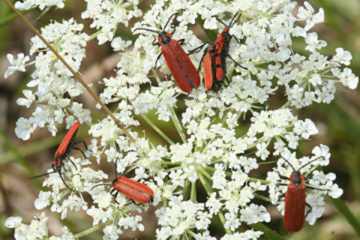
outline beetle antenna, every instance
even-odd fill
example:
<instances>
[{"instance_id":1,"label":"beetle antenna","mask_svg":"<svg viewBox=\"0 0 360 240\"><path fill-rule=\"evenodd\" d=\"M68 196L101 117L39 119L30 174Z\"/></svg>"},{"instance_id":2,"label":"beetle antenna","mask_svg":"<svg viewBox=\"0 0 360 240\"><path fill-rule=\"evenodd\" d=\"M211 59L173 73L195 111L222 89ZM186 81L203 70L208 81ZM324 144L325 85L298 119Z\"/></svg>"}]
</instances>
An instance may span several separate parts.
<instances>
[{"instance_id":1,"label":"beetle antenna","mask_svg":"<svg viewBox=\"0 0 360 240\"><path fill-rule=\"evenodd\" d=\"M241 16L240 11L236 13L231 20L228 26L230 29L236 21L237 21L240 16Z\"/></svg>"},{"instance_id":2,"label":"beetle antenna","mask_svg":"<svg viewBox=\"0 0 360 240\"><path fill-rule=\"evenodd\" d=\"M309 165L318 160L319 160L320 157L318 157L306 163L299 168L299 171Z\"/></svg>"},{"instance_id":3,"label":"beetle antenna","mask_svg":"<svg viewBox=\"0 0 360 240\"><path fill-rule=\"evenodd\" d=\"M118 164L118 160L117 158L114 164L115 165L114 168L114 173L116 179L118 177L117 168Z\"/></svg>"},{"instance_id":4,"label":"beetle antenna","mask_svg":"<svg viewBox=\"0 0 360 240\"><path fill-rule=\"evenodd\" d=\"M42 177L47 176L54 173L57 173L57 171L51 171L53 172L49 172L38 175L31 177L30 178L30 179L34 179Z\"/></svg>"},{"instance_id":5,"label":"beetle antenna","mask_svg":"<svg viewBox=\"0 0 360 240\"><path fill-rule=\"evenodd\" d=\"M136 28L133 30L134 32L140 30L146 31L158 34L160 33L160 31L148 28L140 27L141 28Z\"/></svg>"},{"instance_id":6,"label":"beetle antenna","mask_svg":"<svg viewBox=\"0 0 360 240\"><path fill-rule=\"evenodd\" d=\"M118 164L118 160L117 158L114 164L115 165L114 168L115 166L114 171L114 175L116 179L118 176L117 170ZM119 152L120 152L120 147L116 141L115 143L116 147Z\"/></svg>"},{"instance_id":7,"label":"beetle antenna","mask_svg":"<svg viewBox=\"0 0 360 240\"><path fill-rule=\"evenodd\" d=\"M318 167L314 167L314 168L310 170L307 174L304 174L305 178L306 178L310 175L316 170L317 170Z\"/></svg>"},{"instance_id":8,"label":"beetle antenna","mask_svg":"<svg viewBox=\"0 0 360 240\"><path fill-rule=\"evenodd\" d=\"M76 192L74 189L67 184L62 174L61 169L60 167L58 171L58 172L61 179L66 188L68 188L70 191L75 192Z\"/></svg>"},{"instance_id":9,"label":"beetle antenna","mask_svg":"<svg viewBox=\"0 0 360 240\"><path fill-rule=\"evenodd\" d=\"M283 158L284 161L291 167L294 172L297 171L299 171L295 169L295 168L287 159Z\"/></svg>"},{"instance_id":10,"label":"beetle antenna","mask_svg":"<svg viewBox=\"0 0 360 240\"><path fill-rule=\"evenodd\" d=\"M91 187L91 191L92 190L97 187L102 186L107 186L112 184L106 183L99 183L101 184L97 184Z\"/></svg>"},{"instance_id":11,"label":"beetle antenna","mask_svg":"<svg viewBox=\"0 0 360 240\"><path fill-rule=\"evenodd\" d=\"M223 21L219 18L217 17L219 16L215 16L216 20L220 22L220 23L226 27L228 27L228 25Z\"/></svg>"},{"instance_id":12,"label":"beetle antenna","mask_svg":"<svg viewBox=\"0 0 360 240\"><path fill-rule=\"evenodd\" d=\"M176 18L177 13L172 13L174 14L171 14L163 28L162 31L165 31L172 18L175 16Z\"/></svg>"}]
</instances>

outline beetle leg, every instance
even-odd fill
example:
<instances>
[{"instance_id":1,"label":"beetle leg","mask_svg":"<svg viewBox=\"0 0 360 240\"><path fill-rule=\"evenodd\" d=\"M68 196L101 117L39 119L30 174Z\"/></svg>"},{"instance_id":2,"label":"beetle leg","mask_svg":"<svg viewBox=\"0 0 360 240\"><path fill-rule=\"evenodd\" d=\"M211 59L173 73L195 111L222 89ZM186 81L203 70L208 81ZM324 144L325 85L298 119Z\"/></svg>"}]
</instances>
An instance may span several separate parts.
<instances>
[{"instance_id":1,"label":"beetle leg","mask_svg":"<svg viewBox=\"0 0 360 240\"><path fill-rule=\"evenodd\" d=\"M70 191L75 192L77 192L67 184L65 180L63 175L62 174L61 168L59 168L58 171L60 177L62 181L66 188L67 187Z\"/></svg>"},{"instance_id":2,"label":"beetle leg","mask_svg":"<svg viewBox=\"0 0 360 240\"><path fill-rule=\"evenodd\" d=\"M185 40L186 39L181 39L177 40L180 45L183 45Z\"/></svg>"},{"instance_id":3,"label":"beetle leg","mask_svg":"<svg viewBox=\"0 0 360 240\"><path fill-rule=\"evenodd\" d=\"M65 170L66 171L70 171L71 172L72 171L71 167L67 164L63 164L61 168ZM73 164L76 164L72 162L72 163L75 168L76 169L77 169L76 165ZM67 158L66 160L72 161L71 160Z\"/></svg>"},{"instance_id":4,"label":"beetle leg","mask_svg":"<svg viewBox=\"0 0 360 240\"><path fill-rule=\"evenodd\" d=\"M318 169L318 167L316 167L312 169L311 168L310 172L308 172L305 176L306 178L311 175L314 171Z\"/></svg>"},{"instance_id":5,"label":"beetle leg","mask_svg":"<svg viewBox=\"0 0 360 240\"><path fill-rule=\"evenodd\" d=\"M75 141L71 143L71 147L74 147L80 144L82 144L84 146L85 150L88 150L88 147L85 141L79 140L80 141Z\"/></svg>"},{"instance_id":6,"label":"beetle leg","mask_svg":"<svg viewBox=\"0 0 360 240\"><path fill-rule=\"evenodd\" d=\"M286 183L278 183L275 185L280 186L288 186L288 184Z\"/></svg>"},{"instance_id":7,"label":"beetle leg","mask_svg":"<svg viewBox=\"0 0 360 240\"><path fill-rule=\"evenodd\" d=\"M188 52L188 55L191 55L200 51L206 44L205 42L204 44L202 44L199 46L193 49Z\"/></svg>"},{"instance_id":8,"label":"beetle leg","mask_svg":"<svg viewBox=\"0 0 360 240\"><path fill-rule=\"evenodd\" d=\"M77 147L73 147L73 149L79 151L82 155L85 159L86 157L86 156L83 150Z\"/></svg>"},{"instance_id":9,"label":"beetle leg","mask_svg":"<svg viewBox=\"0 0 360 240\"><path fill-rule=\"evenodd\" d=\"M39 178L40 177L44 177L54 173L56 173L58 172L53 170L52 172L47 172L42 174L36 175L31 177L31 179Z\"/></svg>"},{"instance_id":10,"label":"beetle leg","mask_svg":"<svg viewBox=\"0 0 360 240\"><path fill-rule=\"evenodd\" d=\"M232 35L232 38L233 36L235 40L240 44L241 44L241 42L236 36Z\"/></svg>"},{"instance_id":11,"label":"beetle leg","mask_svg":"<svg viewBox=\"0 0 360 240\"><path fill-rule=\"evenodd\" d=\"M279 177L280 179L285 181L288 182L289 180L289 178L284 176L279 175Z\"/></svg>"},{"instance_id":12,"label":"beetle leg","mask_svg":"<svg viewBox=\"0 0 360 240\"><path fill-rule=\"evenodd\" d=\"M65 158L74 166L75 169L79 169L78 168L74 161L69 158Z\"/></svg>"},{"instance_id":13,"label":"beetle leg","mask_svg":"<svg viewBox=\"0 0 360 240\"><path fill-rule=\"evenodd\" d=\"M163 55L162 54L161 52L157 57L155 63L154 67L155 65L155 69L157 69L157 65L159 60L161 59L159 58Z\"/></svg>"},{"instance_id":14,"label":"beetle leg","mask_svg":"<svg viewBox=\"0 0 360 240\"><path fill-rule=\"evenodd\" d=\"M249 69L243 66L239 63L229 54L226 55L230 58L228 59L231 59L235 64L235 65L243 69L247 70Z\"/></svg>"},{"instance_id":15,"label":"beetle leg","mask_svg":"<svg viewBox=\"0 0 360 240\"><path fill-rule=\"evenodd\" d=\"M112 190L110 192L111 195L115 195L117 192L115 188L112 188Z\"/></svg>"},{"instance_id":16,"label":"beetle leg","mask_svg":"<svg viewBox=\"0 0 360 240\"><path fill-rule=\"evenodd\" d=\"M119 204L118 200L117 202L117 197L119 193L120 192L115 191L112 195L115 201L115 202Z\"/></svg>"},{"instance_id":17,"label":"beetle leg","mask_svg":"<svg viewBox=\"0 0 360 240\"><path fill-rule=\"evenodd\" d=\"M81 145L82 143L84 147L87 151L88 149L87 145L85 141L81 141Z\"/></svg>"},{"instance_id":18,"label":"beetle leg","mask_svg":"<svg viewBox=\"0 0 360 240\"><path fill-rule=\"evenodd\" d=\"M316 187L306 184L305 183L306 188L314 190L324 191L327 192L329 191L329 189L325 189Z\"/></svg>"},{"instance_id":19,"label":"beetle leg","mask_svg":"<svg viewBox=\"0 0 360 240\"><path fill-rule=\"evenodd\" d=\"M154 38L152 42L152 45L155 46L160 46L160 44L158 43L156 38Z\"/></svg>"},{"instance_id":20,"label":"beetle leg","mask_svg":"<svg viewBox=\"0 0 360 240\"><path fill-rule=\"evenodd\" d=\"M206 50L205 50L201 58L198 66L197 71L200 72L201 64L202 63L205 56L207 52Z\"/></svg>"},{"instance_id":21,"label":"beetle leg","mask_svg":"<svg viewBox=\"0 0 360 240\"><path fill-rule=\"evenodd\" d=\"M307 208L308 206L308 211L306 212L305 217L305 219L312 210L313 209L311 205L307 203L306 204Z\"/></svg>"},{"instance_id":22,"label":"beetle leg","mask_svg":"<svg viewBox=\"0 0 360 240\"><path fill-rule=\"evenodd\" d=\"M224 82L226 85L227 87L230 83L230 79L225 75L224 77L225 81Z\"/></svg>"},{"instance_id":23,"label":"beetle leg","mask_svg":"<svg viewBox=\"0 0 360 240\"><path fill-rule=\"evenodd\" d=\"M165 80L170 81L171 79L172 74L171 76L171 74L167 74L166 76L165 74Z\"/></svg>"},{"instance_id":24,"label":"beetle leg","mask_svg":"<svg viewBox=\"0 0 360 240\"><path fill-rule=\"evenodd\" d=\"M172 32L171 30L171 35L174 35L175 31L176 33L177 24L174 23L174 20L171 24Z\"/></svg>"}]
</instances>

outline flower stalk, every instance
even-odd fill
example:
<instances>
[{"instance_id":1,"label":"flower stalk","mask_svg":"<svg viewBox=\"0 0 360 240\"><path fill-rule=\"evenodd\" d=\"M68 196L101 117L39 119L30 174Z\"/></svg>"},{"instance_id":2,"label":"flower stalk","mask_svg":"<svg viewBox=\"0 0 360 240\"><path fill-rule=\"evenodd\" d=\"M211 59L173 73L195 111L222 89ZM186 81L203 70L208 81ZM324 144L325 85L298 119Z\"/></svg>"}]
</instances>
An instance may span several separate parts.
<instances>
[{"instance_id":1,"label":"flower stalk","mask_svg":"<svg viewBox=\"0 0 360 240\"><path fill-rule=\"evenodd\" d=\"M123 132L130 140L135 141L135 140L131 135L124 125L115 116L108 107L104 104L96 93L88 86L83 78L81 73L75 70L63 57L42 35L35 27L21 12L17 10L11 2L10 0L4 0L7 5L16 13L32 32L40 38L41 40L51 51L65 66L73 75L74 79L81 83L81 84L87 91L91 96L101 107L104 111L115 123Z\"/></svg>"},{"instance_id":2,"label":"flower stalk","mask_svg":"<svg viewBox=\"0 0 360 240\"><path fill-rule=\"evenodd\" d=\"M174 125L178 132L184 144L186 141L186 135L180 122L179 118L178 118L176 113L174 109L175 108L170 108L171 114L171 118L174 124Z\"/></svg>"}]
</instances>

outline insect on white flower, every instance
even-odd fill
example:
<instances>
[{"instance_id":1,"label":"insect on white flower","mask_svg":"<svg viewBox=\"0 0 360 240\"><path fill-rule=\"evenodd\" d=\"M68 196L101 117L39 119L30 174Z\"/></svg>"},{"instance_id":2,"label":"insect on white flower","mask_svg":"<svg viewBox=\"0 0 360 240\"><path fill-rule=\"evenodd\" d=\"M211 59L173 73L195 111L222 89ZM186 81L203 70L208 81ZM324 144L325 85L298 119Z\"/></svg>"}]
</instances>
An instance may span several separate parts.
<instances>
[{"instance_id":1,"label":"insect on white flower","mask_svg":"<svg viewBox=\"0 0 360 240\"><path fill-rule=\"evenodd\" d=\"M79 20L52 21L39 31L77 72L84 68L83 63L87 55L87 46L93 38L98 46L107 43L120 58L111 74L100 80L99 99L111 107L110 116L101 117L78 98L84 93L84 89L75 79L70 71L55 56L37 36L32 38L29 54L8 57L11 64L5 75L24 70L31 57L35 64L23 96L16 103L30 109L30 116L18 118L15 133L20 138L27 141L37 128L47 128L54 136L62 123L69 127L76 119L88 125L89 146L84 156L69 153L64 174L67 181L76 191L69 191L58 174L50 174L42 185L48 189L40 192L35 204L38 209L49 209L60 214L61 219L69 218L69 212L83 211L91 217L93 226L79 235L102 229L103 238L114 240L127 230L145 231L142 214L152 206L157 206L155 213L157 220L156 238L162 240L173 239L240 240L261 239L265 233L255 229L254 224L266 224L272 220L267 208L272 203L284 214L284 195L292 183L288 179L297 169L305 179L306 197L301 204L307 204L305 220L312 225L323 215L326 197L339 198L344 191L336 184L336 175L323 169L330 164L330 149L324 145L315 146L310 155L298 157L300 143L318 134L317 123L308 118L300 119L296 110L317 103L329 103L334 99L337 82L352 90L358 86L358 78L348 67L352 58L349 52L338 47L332 57L325 56L321 50L328 45L314 30L314 26L324 21L324 9L315 10L306 0L298 9L295 1L285 0L249 0L219 1L212 0L170 1L157 0L145 6L139 1L88 0ZM185 66L175 61L189 61L199 68L199 76L204 76L203 55L214 44L218 53L211 57L211 75L222 71L224 80L215 79L214 88L206 89L202 82L198 87L190 83L192 91L182 91L175 82L174 71L190 77L186 69L170 70L169 58L178 66ZM43 214L39 220L34 219L30 225L23 224L19 218L9 218L6 226L14 228L19 239L27 234L55 240L74 239L77 235L64 228L62 236L49 236L46 225L47 219ZM54 6L63 7L64 1L27 1L17 2L18 8L25 9L37 7L42 9ZM222 237L212 231L211 226L216 220L224 229ZM300 39L304 45L301 51L294 50L294 38ZM165 36L154 30L167 24ZM160 57L156 67L156 58L163 52L174 56ZM160 47L155 45L157 35L163 38ZM104 111L104 106L96 102L97 111ZM134 196L146 197L146 201L135 201ZM139 28L150 30L150 34L139 33ZM175 52L169 42L178 44ZM90 20L89 26L85 28L85 20ZM114 122L111 113L119 121ZM232 18L233 25L227 29ZM276 103L272 99L283 99Z\"/></svg>"}]
</instances>

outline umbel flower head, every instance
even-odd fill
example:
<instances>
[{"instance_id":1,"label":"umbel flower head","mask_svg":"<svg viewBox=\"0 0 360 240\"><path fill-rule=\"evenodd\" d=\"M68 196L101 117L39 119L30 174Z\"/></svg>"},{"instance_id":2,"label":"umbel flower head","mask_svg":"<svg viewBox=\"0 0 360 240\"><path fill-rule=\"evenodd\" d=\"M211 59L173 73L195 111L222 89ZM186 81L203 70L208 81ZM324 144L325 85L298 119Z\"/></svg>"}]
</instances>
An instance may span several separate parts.
<instances>
[{"instance_id":1,"label":"umbel flower head","mask_svg":"<svg viewBox=\"0 0 360 240\"><path fill-rule=\"evenodd\" d=\"M109 43L120 59L112 77L102 79L103 88L99 95L102 102L112 105L113 114L129 132L128 136L111 117L100 118L76 98L85 92L71 73L36 35L32 38L30 52L16 57L9 56L10 64L6 76L17 70L31 72L31 79L18 104L33 109L31 116L19 118L15 131L19 138L27 141L37 128L47 128L54 136L64 125L68 129L76 119L89 126L88 147L83 156L68 156L69 161L64 161L64 178L74 191L68 188L57 173L49 174L35 203L36 209L48 209L59 214L62 219L67 218L69 211L83 211L93 219L93 229L103 231L104 239L117 239L126 230L145 230L140 213L152 206L156 207L157 226L156 239L260 239L264 233L255 227L257 223L265 224L272 221L268 208L274 204L284 215L284 196L288 189L290 175L297 170L306 181L306 198L298 204L306 204L304 218L310 225L323 215L326 197L339 198L343 192L335 182L336 176L325 169L331 160L329 147L323 145L315 146L310 156L298 156L300 143L311 138L318 133L316 125L311 119L299 119L295 109L304 108L314 103L330 103L334 98L337 83L354 90L359 80L348 67L352 54L339 47L332 56L323 55L320 50L328 45L311 29L324 21L324 10L315 10L307 1L301 7L289 0L180 1L155 1L144 10L139 1L85 0L86 8L81 14L82 19L90 20L91 32L84 33L83 23L70 19L51 23L41 28L41 33L75 70L79 70L86 55L86 45L95 37L99 45ZM214 89L205 89L203 82L188 92L181 91L170 65L186 66L176 60L169 62L164 49L180 56L180 51L171 52L171 47L153 44L155 33L140 29L159 29L167 25L165 40L183 42L182 50L193 53L183 61L192 61L196 67L203 60L204 52L215 40L214 36L224 30L224 23L229 23L233 17L233 23L229 31L228 52L213 56L214 61L222 61L220 65L213 64L214 69L222 68L225 74L224 80L216 82ZM28 225L23 224L19 218L8 218L7 226L14 228L16 239L38 239L36 234L41 237L48 237L45 214ZM26 1L17 3L18 9L63 7L64 1ZM139 117L148 122L163 139L163 143L154 143L149 136L137 130L141 127ZM174 140L157 125L153 118L171 123L179 136ZM153 191L152 201L144 204L131 198L135 194L144 194L143 183ZM116 186L117 176L125 176L138 184L125 186L121 191ZM79 236L65 228L64 235L49 239L73 239ZM216 221L220 222L225 234L214 233L209 226ZM120 23L132 32L131 41L117 30ZM304 44L301 54L293 49L294 38L300 39ZM275 106L270 100L273 96L283 100L284 104ZM107 172L102 168L105 162L113 165L114 171ZM198 51L190 51L202 45L206 37L208 45ZM164 54L155 68L155 61L160 53ZM85 201L83 196L90 196L92 201ZM267 164L266 175L262 167ZM200 70L201 80L204 73Z\"/></svg>"}]
</instances>

